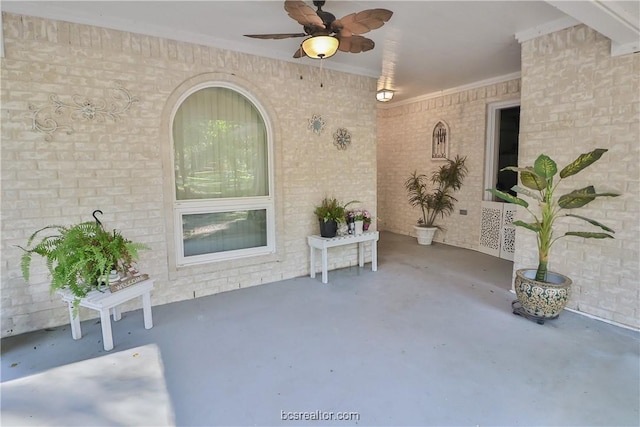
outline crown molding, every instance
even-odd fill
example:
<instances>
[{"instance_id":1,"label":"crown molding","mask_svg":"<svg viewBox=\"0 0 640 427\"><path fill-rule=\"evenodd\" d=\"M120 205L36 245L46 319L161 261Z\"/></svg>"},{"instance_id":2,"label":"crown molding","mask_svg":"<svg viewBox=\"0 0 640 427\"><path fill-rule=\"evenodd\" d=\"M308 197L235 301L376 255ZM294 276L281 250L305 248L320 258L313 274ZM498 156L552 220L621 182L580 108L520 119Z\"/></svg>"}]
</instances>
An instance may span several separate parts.
<instances>
[{"instance_id":1,"label":"crown molding","mask_svg":"<svg viewBox=\"0 0 640 427\"><path fill-rule=\"evenodd\" d=\"M378 104L378 108L383 109L389 109L404 105L425 101L431 99L465 91L476 89L517 79L521 78L521 71L482 80L467 84L415 97L396 102L391 101L385 104Z\"/></svg>"}]
</instances>

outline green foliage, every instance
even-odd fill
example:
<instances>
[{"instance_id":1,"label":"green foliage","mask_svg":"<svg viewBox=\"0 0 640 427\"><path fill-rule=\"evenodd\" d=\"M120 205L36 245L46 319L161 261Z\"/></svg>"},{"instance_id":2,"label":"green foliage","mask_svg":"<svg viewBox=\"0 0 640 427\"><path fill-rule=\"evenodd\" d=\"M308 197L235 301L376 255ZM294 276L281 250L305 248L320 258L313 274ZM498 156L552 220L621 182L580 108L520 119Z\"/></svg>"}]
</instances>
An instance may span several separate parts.
<instances>
[{"instance_id":1,"label":"green foliage","mask_svg":"<svg viewBox=\"0 0 640 427\"><path fill-rule=\"evenodd\" d=\"M513 226L514 225L523 227L535 232L540 232L541 228L539 224L537 223L528 223L518 220L512 222Z\"/></svg>"},{"instance_id":2,"label":"green foliage","mask_svg":"<svg viewBox=\"0 0 640 427\"><path fill-rule=\"evenodd\" d=\"M138 250L148 249L147 245L132 242L124 238L118 231L108 232L94 222L84 222L69 227L54 225L48 226L34 232L28 239L26 248L19 247L24 251L21 261L22 274L25 280L29 281L31 264L33 253L44 257L51 276L51 291L69 288L78 300L97 287L99 278L108 275L111 270L126 273L128 268L139 257ZM38 237L40 242L33 243Z\"/></svg>"},{"instance_id":3,"label":"green foliage","mask_svg":"<svg viewBox=\"0 0 640 427\"><path fill-rule=\"evenodd\" d=\"M529 206L528 202L520 198L514 196L509 193L504 192L496 189L489 189L488 191L492 194L502 199L511 203L517 204L526 208ZM515 185L512 191L517 191Z\"/></svg>"},{"instance_id":4,"label":"green foliage","mask_svg":"<svg viewBox=\"0 0 640 427\"><path fill-rule=\"evenodd\" d=\"M314 213L318 219L327 222L333 220L339 223L344 223L346 220L347 207L351 204L360 202L356 200L353 200L343 205L335 198L325 197L322 201L320 205L315 207Z\"/></svg>"},{"instance_id":5,"label":"green foliage","mask_svg":"<svg viewBox=\"0 0 640 427\"><path fill-rule=\"evenodd\" d=\"M555 162L550 158L542 153L536 160L534 164L534 174L547 180L552 179L557 172L557 166Z\"/></svg>"},{"instance_id":6,"label":"green foliage","mask_svg":"<svg viewBox=\"0 0 640 427\"><path fill-rule=\"evenodd\" d=\"M560 178L565 178L569 176L573 175L579 172L599 159L608 150L604 149L596 149L591 152L580 155L577 159L561 170L560 174Z\"/></svg>"},{"instance_id":7,"label":"green foliage","mask_svg":"<svg viewBox=\"0 0 640 427\"><path fill-rule=\"evenodd\" d=\"M521 180L523 184L528 188L535 190L543 190L547 187L547 183L544 177L539 176L532 172L533 168L529 167L530 170L525 171L521 173Z\"/></svg>"},{"instance_id":8,"label":"green foliage","mask_svg":"<svg viewBox=\"0 0 640 427\"><path fill-rule=\"evenodd\" d=\"M512 191L513 191L520 194L524 194L530 197L539 201L541 201L540 195L526 188L521 187L517 185L516 185L512 187ZM524 206L527 207L529 206Z\"/></svg>"},{"instance_id":9,"label":"green foliage","mask_svg":"<svg viewBox=\"0 0 640 427\"><path fill-rule=\"evenodd\" d=\"M599 197L617 197L618 193L597 193L593 185L574 190L555 199L554 193L559 183L562 179L576 174L597 161L608 149L596 149L590 152L582 154L575 160L561 170L558 178L554 185L554 178L558 172L556 162L542 153L536 160L533 167L520 168L516 167L509 167L502 169L520 172L521 184L529 189L515 186L511 189L519 194L524 194L538 201L540 213L536 214L530 210L527 202L519 197L493 189L487 189L490 193L508 202L515 203L524 207L533 217L534 223L526 223L522 221L513 221L514 225L523 227L538 234L539 265L536 274L536 280L545 281L550 250L551 246L560 238L572 236L601 239L614 237L610 233L615 233L612 229L597 221L570 213L564 213L563 210L581 208ZM563 217L571 217L580 219L607 232L569 231L556 238L553 233L553 228L555 221ZM536 190L537 194L527 189Z\"/></svg>"},{"instance_id":10,"label":"green foliage","mask_svg":"<svg viewBox=\"0 0 640 427\"><path fill-rule=\"evenodd\" d=\"M404 185L408 195L408 200L410 205L421 209L422 217L418 219L418 225L426 227L439 227L434 224L438 217L444 218L445 215L450 215L453 211L454 205L457 200L452 194L461 188L463 181L469 171L465 165L466 157L457 156L454 160L447 159L447 163L441 166L438 170L434 171L430 178L423 174L419 174L415 170L405 182ZM432 192L429 192L429 182L435 186Z\"/></svg>"},{"instance_id":11,"label":"green foliage","mask_svg":"<svg viewBox=\"0 0 640 427\"><path fill-rule=\"evenodd\" d=\"M520 168L518 167L511 166L501 169L504 171L508 171L519 172L522 184L526 187L533 190L543 190L547 185L546 179L543 177L537 175L533 167Z\"/></svg>"}]
</instances>

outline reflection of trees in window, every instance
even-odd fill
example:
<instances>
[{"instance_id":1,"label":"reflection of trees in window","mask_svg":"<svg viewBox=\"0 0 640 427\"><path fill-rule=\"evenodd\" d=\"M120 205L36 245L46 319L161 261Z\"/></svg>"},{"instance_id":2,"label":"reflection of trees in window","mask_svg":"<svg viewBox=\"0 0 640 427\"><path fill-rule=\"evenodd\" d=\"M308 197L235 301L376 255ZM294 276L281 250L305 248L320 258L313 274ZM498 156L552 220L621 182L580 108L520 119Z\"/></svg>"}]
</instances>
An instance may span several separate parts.
<instances>
[{"instance_id":1,"label":"reflection of trees in window","mask_svg":"<svg viewBox=\"0 0 640 427\"><path fill-rule=\"evenodd\" d=\"M252 210L248 211L239 211L183 215L183 242L185 255L190 256L263 246L267 245L266 220L266 210Z\"/></svg>"},{"instance_id":2,"label":"reflection of trees in window","mask_svg":"<svg viewBox=\"0 0 640 427\"><path fill-rule=\"evenodd\" d=\"M176 199L174 204L176 225L182 238L177 251L177 265L184 265L267 254L275 251L274 201L270 194L269 145L267 128L265 120L254 103L241 92L225 87L211 86L194 92L187 96L177 109L173 122L174 163Z\"/></svg>"},{"instance_id":3,"label":"reflection of trees in window","mask_svg":"<svg viewBox=\"0 0 640 427\"><path fill-rule=\"evenodd\" d=\"M266 157L267 143L265 125L260 115L251 102L238 93L226 88L207 88L190 95L179 108L174 121L174 138L176 174L176 194L178 200L210 198L259 196L268 194L268 186Z\"/></svg>"}]
</instances>

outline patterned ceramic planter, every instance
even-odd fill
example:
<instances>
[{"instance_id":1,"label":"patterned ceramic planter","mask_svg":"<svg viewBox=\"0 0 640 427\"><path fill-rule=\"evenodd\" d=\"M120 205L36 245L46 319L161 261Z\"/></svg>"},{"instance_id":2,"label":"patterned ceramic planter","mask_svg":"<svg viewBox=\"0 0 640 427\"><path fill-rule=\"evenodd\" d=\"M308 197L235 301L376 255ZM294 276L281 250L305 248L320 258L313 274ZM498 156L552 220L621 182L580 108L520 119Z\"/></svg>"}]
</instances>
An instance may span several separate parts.
<instances>
[{"instance_id":1,"label":"patterned ceramic planter","mask_svg":"<svg viewBox=\"0 0 640 427\"><path fill-rule=\"evenodd\" d=\"M515 290L518 300L527 314L537 318L548 319L556 318L567 305L570 294L571 279L558 273L548 272L547 277L548 282L541 282L535 280L536 269L521 269L516 271L516 277L514 283Z\"/></svg>"}]
</instances>

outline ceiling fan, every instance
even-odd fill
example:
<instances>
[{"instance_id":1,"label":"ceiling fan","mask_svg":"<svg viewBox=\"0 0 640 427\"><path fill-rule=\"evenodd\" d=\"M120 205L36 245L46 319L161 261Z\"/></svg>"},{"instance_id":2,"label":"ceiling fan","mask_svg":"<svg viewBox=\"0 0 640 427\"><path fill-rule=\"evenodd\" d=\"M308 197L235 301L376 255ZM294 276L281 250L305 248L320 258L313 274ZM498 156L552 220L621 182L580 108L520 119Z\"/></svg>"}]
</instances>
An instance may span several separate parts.
<instances>
[{"instance_id":1,"label":"ceiling fan","mask_svg":"<svg viewBox=\"0 0 640 427\"><path fill-rule=\"evenodd\" d=\"M304 2L300 0L286 0L283 5L289 16L303 26L304 33L260 34L252 34L244 36L261 39L281 39L299 37L307 37L293 55L294 58L299 58L305 55L314 58L327 58L331 56L338 50L345 52L356 53L364 52L373 49L375 45L374 41L360 35L380 27L391 18L393 12L385 9L370 9L348 15L338 20L333 14L322 10L325 0L314 0L313 4L317 7L316 11Z\"/></svg>"}]
</instances>

